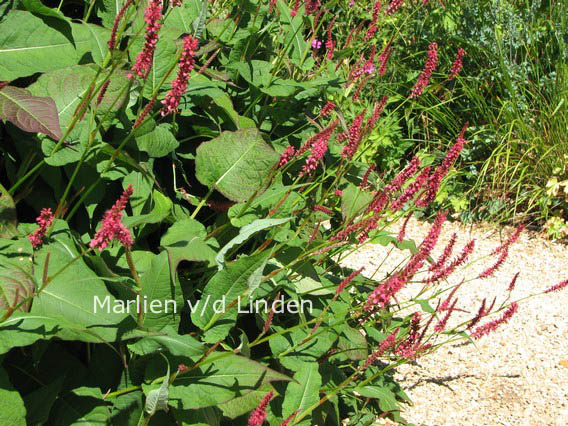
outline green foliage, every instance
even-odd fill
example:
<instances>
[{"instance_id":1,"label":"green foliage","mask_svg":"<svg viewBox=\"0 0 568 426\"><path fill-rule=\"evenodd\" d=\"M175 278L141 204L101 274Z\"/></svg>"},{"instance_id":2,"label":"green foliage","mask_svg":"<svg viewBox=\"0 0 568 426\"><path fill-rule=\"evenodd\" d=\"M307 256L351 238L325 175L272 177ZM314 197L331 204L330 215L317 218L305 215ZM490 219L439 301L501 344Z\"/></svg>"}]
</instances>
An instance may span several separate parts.
<instances>
[{"instance_id":1,"label":"green foliage","mask_svg":"<svg viewBox=\"0 0 568 426\"><path fill-rule=\"evenodd\" d=\"M524 64L541 50L557 58L565 54L561 37L550 43L557 17L541 18L548 9L530 6L530 13L517 18L511 4L494 5L474 16L461 1L443 8L411 2L391 16L379 9L376 32L367 39L373 4L322 2L320 15L279 0L273 5L257 0L164 2L157 41L147 34L148 7L149 1L121 1L63 2L56 8L36 0L22 0L0 5L0 238L0 424L179 424L196 425L245 424L251 410L264 407L269 424L342 424L370 424L380 416L404 423L401 410L408 397L392 377L397 366L429 353L450 340L471 339L470 320L447 330L434 329L445 313L433 308L445 299L445 284L411 268L434 262L425 244L392 234L392 227L411 212L425 217L447 204L465 212L469 192L481 184L488 192L510 185L516 192L502 190L504 207L516 196L515 208L554 214L566 207L563 133L567 106L556 97L565 91L565 77L552 59L539 68ZM408 259L384 278L342 267L343 257L369 241L402 252ZM408 98L424 63L429 42L439 43L439 63L421 97ZM418 295L394 300L397 278L423 283ZM447 80L458 46L467 48L464 70L454 81ZM132 67L147 46L148 74L141 78ZM471 141L462 151L454 142L467 119L473 124L464 136ZM387 45L394 50L382 76L378 59ZM399 174L414 153L421 164L407 176ZM521 25L527 18L539 29L527 36ZM420 202L431 190L436 197L434 203ZM374 108L388 95L381 115ZM442 188L435 187L436 173L442 173ZM345 155L346 144L354 150L352 158ZM558 223L550 223L551 232L559 233ZM449 172L451 164L469 166ZM194 37L200 45L189 52Z\"/></svg>"}]
</instances>

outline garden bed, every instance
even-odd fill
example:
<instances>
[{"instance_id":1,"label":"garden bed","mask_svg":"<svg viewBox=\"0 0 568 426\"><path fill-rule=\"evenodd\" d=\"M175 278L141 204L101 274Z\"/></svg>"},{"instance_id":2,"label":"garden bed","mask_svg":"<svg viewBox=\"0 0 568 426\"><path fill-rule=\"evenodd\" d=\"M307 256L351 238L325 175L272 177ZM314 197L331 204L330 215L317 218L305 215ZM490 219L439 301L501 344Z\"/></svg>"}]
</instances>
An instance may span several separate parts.
<instances>
[{"instance_id":1,"label":"garden bed","mask_svg":"<svg viewBox=\"0 0 568 426\"><path fill-rule=\"evenodd\" d=\"M568 293L560 292L531 298L523 302L514 318L489 336L477 341L475 345L460 342L440 348L435 354L399 367L395 376L415 404L402 413L405 419L416 424L437 425L479 425L492 424L559 425L568 423L568 317L566 313ZM511 250L508 260L494 276L483 281L477 280L462 285L456 294L460 306L477 306L485 296L492 301L493 293L502 295L514 274L521 271L513 293L514 300L541 292L568 275L568 249L563 245L547 241L535 234L524 232ZM435 257L449 240L455 231L458 235L457 246L463 246L472 238L476 239L476 252L478 257L487 256L502 240L497 229L486 226L467 227L457 223L447 223L442 232ZM365 267L365 274L369 276L374 273L389 251L389 247L368 244L349 256L342 263L353 268ZM451 282L456 285L464 276L475 276L495 262L493 257L485 257L451 277ZM411 219L407 228L407 236L420 242L427 232L430 225ZM405 256L400 252L392 252L373 278L382 278L383 271L391 271ZM501 229L503 239L513 231L508 229ZM460 315L450 318L450 324L459 322ZM410 286L403 290L410 294L417 289Z\"/></svg>"}]
</instances>

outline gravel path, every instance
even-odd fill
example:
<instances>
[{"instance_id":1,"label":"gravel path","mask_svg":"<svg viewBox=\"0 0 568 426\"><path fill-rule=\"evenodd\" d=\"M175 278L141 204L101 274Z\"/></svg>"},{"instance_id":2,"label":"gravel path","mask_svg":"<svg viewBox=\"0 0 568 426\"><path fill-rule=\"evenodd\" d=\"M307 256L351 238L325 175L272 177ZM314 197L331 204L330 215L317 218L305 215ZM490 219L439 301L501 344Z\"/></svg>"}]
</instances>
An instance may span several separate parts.
<instances>
[{"instance_id":1,"label":"gravel path","mask_svg":"<svg viewBox=\"0 0 568 426\"><path fill-rule=\"evenodd\" d=\"M495 332L476 341L476 345L459 343L444 346L434 353L399 368L396 376L415 404L404 409L403 416L407 421L420 425L568 425L568 288L562 291L538 296L522 301L519 310L508 324L503 325ZM509 259L494 276L488 279L471 281L461 286L456 294L459 298L458 307L476 312L482 299L487 297L489 302L497 295L497 307L506 297L506 290L515 272L521 272L511 298L515 300L540 292L568 278L568 247L550 242L525 231L510 251ZM437 257L454 232L459 235L454 251L459 250L472 238L477 239L473 259L483 258L464 271L457 271L449 282L457 284L464 277L476 276L496 261L489 253L514 231L511 227L498 232L482 225L472 228L456 223L446 223L433 257ZM357 268L365 265L365 275L381 278L406 256L393 252L381 266L390 248L377 245L366 245L343 261L344 265ZM428 231L430 224L410 220L406 235L419 243ZM458 314L451 317L449 325L463 318L471 318L472 314ZM418 290L409 286L403 290L407 296ZM405 299L403 294L398 301Z\"/></svg>"}]
</instances>

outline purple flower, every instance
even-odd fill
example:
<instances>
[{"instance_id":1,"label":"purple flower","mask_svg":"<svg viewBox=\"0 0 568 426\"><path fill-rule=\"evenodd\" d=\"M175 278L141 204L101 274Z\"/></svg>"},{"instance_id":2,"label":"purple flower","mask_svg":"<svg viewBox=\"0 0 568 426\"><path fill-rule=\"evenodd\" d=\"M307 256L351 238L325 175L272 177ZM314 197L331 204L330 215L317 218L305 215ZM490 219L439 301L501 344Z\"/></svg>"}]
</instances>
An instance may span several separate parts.
<instances>
[{"instance_id":1,"label":"purple flower","mask_svg":"<svg viewBox=\"0 0 568 426\"><path fill-rule=\"evenodd\" d=\"M313 40L312 41L312 48L315 49L320 49L322 46L322 42L320 40L316 39L315 39Z\"/></svg>"}]
</instances>

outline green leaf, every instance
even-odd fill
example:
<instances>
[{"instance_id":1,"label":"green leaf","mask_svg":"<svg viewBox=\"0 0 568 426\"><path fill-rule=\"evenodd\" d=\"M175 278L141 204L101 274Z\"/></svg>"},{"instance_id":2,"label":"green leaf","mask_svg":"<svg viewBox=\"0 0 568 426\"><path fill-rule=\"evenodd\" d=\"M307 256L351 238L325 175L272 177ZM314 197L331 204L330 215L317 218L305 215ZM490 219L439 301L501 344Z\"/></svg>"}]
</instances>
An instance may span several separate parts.
<instances>
[{"instance_id":1,"label":"green leaf","mask_svg":"<svg viewBox=\"0 0 568 426\"><path fill-rule=\"evenodd\" d=\"M67 21L67 19L62 12L54 8L47 7L39 0L21 0L22 6L27 10L35 14L39 14L45 16L47 16Z\"/></svg>"},{"instance_id":2,"label":"green leaf","mask_svg":"<svg viewBox=\"0 0 568 426\"><path fill-rule=\"evenodd\" d=\"M319 394L322 383L322 378L318 371L319 365L316 361L311 363L303 365L293 376L294 382L289 383L286 390L284 401L282 407L282 412L283 418L286 418L296 411L300 412L319 402L320 399ZM311 416L306 416L303 421L296 424L307 425L311 424Z\"/></svg>"},{"instance_id":3,"label":"green leaf","mask_svg":"<svg viewBox=\"0 0 568 426\"><path fill-rule=\"evenodd\" d=\"M121 7L122 7L126 0L102 0L98 14L102 21L103 26L109 29L113 27L114 21Z\"/></svg>"},{"instance_id":4,"label":"green leaf","mask_svg":"<svg viewBox=\"0 0 568 426\"><path fill-rule=\"evenodd\" d=\"M177 408L190 409L195 409L222 404L236 397L245 395L272 381L288 381L290 378L267 367L262 364L238 355L224 353L219 356L214 352L210 357L215 360L198 368L179 375L170 389L170 400L172 404L176 401L181 405Z\"/></svg>"},{"instance_id":5,"label":"green leaf","mask_svg":"<svg viewBox=\"0 0 568 426\"><path fill-rule=\"evenodd\" d=\"M370 386L366 386L355 388L356 392L365 397L379 399L379 405L382 411L395 411L400 410L396 400L395 394L389 389L385 387L376 386L372 386L368 385Z\"/></svg>"},{"instance_id":6,"label":"green leaf","mask_svg":"<svg viewBox=\"0 0 568 426\"><path fill-rule=\"evenodd\" d=\"M246 203L235 204L229 209L228 214L232 225L236 227L241 227L250 223L267 215L270 210L278 205L278 210L270 217L275 218L291 217L294 210L300 210L305 206L305 202L299 193L292 191L294 187L290 186L285 186L280 183L272 184L264 193L257 197L250 203L245 211ZM281 202L282 198L285 201Z\"/></svg>"},{"instance_id":7,"label":"green leaf","mask_svg":"<svg viewBox=\"0 0 568 426\"><path fill-rule=\"evenodd\" d=\"M32 247L27 237L16 241L3 241L0 256L0 311L5 310L16 306L30 296L35 292L35 285L32 273L32 265L29 259L32 252ZM27 302L20 307L17 311L28 312L32 302Z\"/></svg>"},{"instance_id":8,"label":"green leaf","mask_svg":"<svg viewBox=\"0 0 568 426\"><path fill-rule=\"evenodd\" d=\"M159 330L168 325L175 324L179 317L177 313L183 306L183 300L181 290L171 278L169 261L167 252L163 251L158 255L153 255L150 268L141 276L141 285L142 287L141 296L147 300L148 308L144 314L144 326L153 329ZM152 310L152 302L156 304ZM169 303L173 301L176 303Z\"/></svg>"},{"instance_id":9,"label":"green leaf","mask_svg":"<svg viewBox=\"0 0 568 426\"><path fill-rule=\"evenodd\" d=\"M269 253L261 253L253 256L242 257L215 274L204 288L200 301L196 302L195 308L191 315L193 323L205 332L203 340L209 343L213 343L226 337L235 324L237 316L238 304L224 312L232 302L239 300L242 307L248 303L248 297L245 297L245 293L249 288L248 278L263 264Z\"/></svg>"},{"instance_id":10,"label":"green leaf","mask_svg":"<svg viewBox=\"0 0 568 426\"><path fill-rule=\"evenodd\" d=\"M365 336L355 329L345 325L342 330L342 334L339 338L338 342L338 346L346 357L352 360L361 360L366 359L368 355L367 346L367 342Z\"/></svg>"},{"instance_id":11,"label":"green leaf","mask_svg":"<svg viewBox=\"0 0 568 426\"><path fill-rule=\"evenodd\" d=\"M266 61L252 60L247 62L239 62L229 65L233 68L236 69L243 78L249 83L257 87L268 86L273 64Z\"/></svg>"},{"instance_id":12,"label":"green leaf","mask_svg":"<svg viewBox=\"0 0 568 426\"><path fill-rule=\"evenodd\" d=\"M234 419L242 415L253 411L260 403L268 392L273 391L272 387L268 382L262 386L248 393L243 396L237 397L224 403L219 405L219 407L222 411L224 416Z\"/></svg>"},{"instance_id":13,"label":"green leaf","mask_svg":"<svg viewBox=\"0 0 568 426\"><path fill-rule=\"evenodd\" d=\"M272 148L265 143L259 131L253 128L248 128L234 132L224 131L216 138L210 141L202 143L197 149L196 164L196 176L201 183L216 189L228 198L234 201L246 201L256 193L262 192L267 184L266 180L271 170L277 163L279 156Z\"/></svg>"},{"instance_id":14,"label":"green leaf","mask_svg":"<svg viewBox=\"0 0 568 426\"><path fill-rule=\"evenodd\" d=\"M28 87L34 96L50 96L55 102L59 115L59 120L63 130L67 129L73 117L75 111L87 94L90 84L97 75L96 66L88 65L76 65L59 70L55 70L44 74L33 84ZM129 83L125 72L114 73L104 98L98 108L98 113L104 113L108 111L116 111L121 108L125 101L128 93L121 93L122 88ZM103 81L105 75L101 74L97 79L98 84ZM72 137L77 133L71 133Z\"/></svg>"},{"instance_id":15,"label":"green leaf","mask_svg":"<svg viewBox=\"0 0 568 426\"><path fill-rule=\"evenodd\" d=\"M9 192L0 183L0 238L4 238L9 239L18 235L17 226L17 214L15 204Z\"/></svg>"},{"instance_id":16,"label":"green leaf","mask_svg":"<svg viewBox=\"0 0 568 426\"><path fill-rule=\"evenodd\" d=\"M23 401L19 393L18 393L10 382L9 378L3 367L0 371L0 424L14 426L26 426L26 409Z\"/></svg>"},{"instance_id":17,"label":"green leaf","mask_svg":"<svg viewBox=\"0 0 568 426\"><path fill-rule=\"evenodd\" d=\"M163 328L159 334L152 335L144 337L135 343L129 344L129 349L134 353L138 355L145 355L154 353L162 350L166 350L174 356L199 357L203 355L207 349L205 346L189 335L178 335L174 328L168 326Z\"/></svg>"},{"instance_id":18,"label":"green leaf","mask_svg":"<svg viewBox=\"0 0 568 426\"><path fill-rule=\"evenodd\" d=\"M163 24L161 31L165 34L167 33L168 38L175 39L185 34L194 34L194 32L192 24L196 18L198 18L201 8L201 2L198 0L184 0L181 6L173 8L169 13Z\"/></svg>"},{"instance_id":19,"label":"green leaf","mask_svg":"<svg viewBox=\"0 0 568 426\"><path fill-rule=\"evenodd\" d=\"M342 190L341 205L343 219L348 218L352 219L363 212L363 208L367 206L373 198L373 194L372 193L361 190L360 187L349 183L347 187Z\"/></svg>"},{"instance_id":20,"label":"green leaf","mask_svg":"<svg viewBox=\"0 0 568 426\"><path fill-rule=\"evenodd\" d=\"M47 385L41 387L25 396L24 400L27 411L26 421L28 425L45 424L48 420L50 412L54 403L55 402L62 387L65 377L62 376Z\"/></svg>"},{"instance_id":21,"label":"green leaf","mask_svg":"<svg viewBox=\"0 0 568 426\"><path fill-rule=\"evenodd\" d=\"M206 262L210 266L215 264L215 251L216 241L212 239L205 241L207 234L205 227L199 222L193 219L188 218L174 223L168 230L162 238L160 244L168 253L171 270L171 276L174 277L178 266L182 260L200 262Z\"/></svg>"},{"instance_id":22,"label":"green leaf","mask_svg":"<svg viewBox=\"0 0 568 426\"><path fill-rule=\"evenodd\" d=\"M282 365L290 370L297 371L302 368L305 364L311 364L326 353L337 339L337 334L332 330L329 332L318 335L303 344L298 346L294 351L281 355L292 346L297 345L303 341L309 335L302 329L274 337L269 340L270 347L274 356L277 357ZM277 331L283 331L281 327L273 325L273 328Z\"/></svg>"},{"instance_id":23,"label":"green leaf","mask_svg":"<svg viewBox=\"0 0 568 426\"><path fill-rule=\"evenodd\" d=\"M0 119L9 121L24 131L31 132L43 133L58 141L62 136L56 105L53 99L49 97L42 97L32 96L28 90L10 86L0 89Z\"/></svg>"},{"instance_id":24,"label":"green leaf","mask_svg":"<svg viewBox=\"0 0 568 426\"><path fill-rule=\"evenodd\" d=\"M172 125L168 124L162 124L157 126L149 132L135 137L136 143L139 149L147 153L151 157L163 157L176 149L180 145L170 130Z\"/></svg>"},{"instance_id":25,"label":"green leaf","mask_svg":"<svg viewBox=\"0 0 568 426\"><path fill-rule=\"evenodd\" d=\"M153 389L148 392L146 397L145 408L145 412L151 416L160 410L168 411L169 383L170 371L170 367L169 362L166 357L162 354L165 359L167 364L167 368L166 379L162 383L158 389Z\"/></svg>"},{"instance_id":26,"label":"green leaf","mask_svg":"<svg viewBox=\"0 0 568 426\"><path fill-rule=\"evenodd\" d=\"M292 217L276 219L258 219L251 223L241 228L238 235L228 242L218 253L215 258L219 270L224 269L225 259L225 254L233 247L243 243L256 233L265 229L285 223L290 221Z\"/></svg>"},{"instance_id":27,"label":"green leaf","mask_svg":"<svg viewBox=\"0 0 568 426\"><path fill-rule=\"evenodd\" d=\"M57 220L52 230L51 238L53 242L46 244L36 253L35 258L36 265L35 270L36 279L41 283L47 253L50 253L48 269L50 276L62 270L45 288L42 292L35 297L32 307L31 312L35 317L44 317L52 319L54 324L61 322L65 328L68 324L73 324L75 329L84 330L80 338L91 342L109 341L115 341L125 332L134 328L135 324L134 319L128 313L114 312L115 299L107 290L104 284L82 259L75 260L79 255L66 223ZM108 301L104 308L95 304L97 300L104 303ZM10 325L5 322L2 326ZM73 259L73 263L67 266ZM86 339L88 335L92 336Z\"/></svg>"},{"instance_id":28,"label":"green leaf","mask_svg":"<svg viewBox=\"0 0 568 426\"><path fill-rule=\"evenodd\" d=\"M55 425L73 425L78 424L90 426L108 424L110 417L110 407L104 400L100 388L83 387L79 387L66 394L59 396L50 414L50 423Z\"/></svg>"},{"instance_id":29,"label":"green leaf","mask_svg":"<svg viewBox=\"0 0 568 426\"><path fill-rule=\"evenodd\" d=\"M59 21L52 22L49 26L40 18L27 11L19 11L13 10L0 24L0 81L10 81L39 72L45 72L56 69L64 68L77 63L79 58L75 46L92 42L88 39L71 40L56 28L64 29L66 23Z\"/></svg>"},{"instance_id":30,"label":"green leaf","mask_svg":"<svg viewBox=\"0 0 568 426\"><path fill-rule=\"evenodd\" d=\"M102 65L105 58L108 53L108 41L110 38L110 30L97 25L86 23L81 24L73 23L72 25L73 37L76 40L85 40L85 42L76 45L77 52L77 56L81 61L82 63L89 62L89 63L93 62L97 64Z\"/></svg>"}]
</instances>

